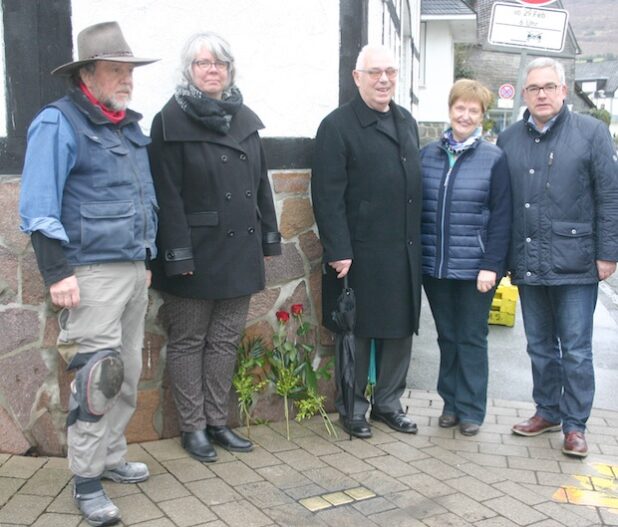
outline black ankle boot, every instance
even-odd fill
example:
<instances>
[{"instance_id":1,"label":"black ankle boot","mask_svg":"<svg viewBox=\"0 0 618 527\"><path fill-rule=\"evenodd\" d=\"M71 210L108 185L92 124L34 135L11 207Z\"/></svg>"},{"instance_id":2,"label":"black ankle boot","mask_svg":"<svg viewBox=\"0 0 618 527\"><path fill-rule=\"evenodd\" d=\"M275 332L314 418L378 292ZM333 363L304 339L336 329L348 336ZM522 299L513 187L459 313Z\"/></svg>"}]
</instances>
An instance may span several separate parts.
<instances>
[{"instance_id":1,"label":"black ankle boot","mask_svg":"<svg viewBox=\"0 0 618 527\"><path fill-rule=\"evenodd\" d=\"M181 432L182 443L182 447L188 452L190 456L200 461L207 462L211 462L216 461L217 455L215 450L204 431L203 429L191 432Z\"/></svg>"},{"instance_id":2,"label":"black ankle boot","mask_svg":"<svg viewBox=\"0 0 618 527\"><path fill-rule=\"evenodd\" d=\"M218 445L229 451L242 452L248 452L253 450L253 444L248 440L238 435L226 426L207 426L206 431L207 435Z\"/></svg>"}]
</instances>

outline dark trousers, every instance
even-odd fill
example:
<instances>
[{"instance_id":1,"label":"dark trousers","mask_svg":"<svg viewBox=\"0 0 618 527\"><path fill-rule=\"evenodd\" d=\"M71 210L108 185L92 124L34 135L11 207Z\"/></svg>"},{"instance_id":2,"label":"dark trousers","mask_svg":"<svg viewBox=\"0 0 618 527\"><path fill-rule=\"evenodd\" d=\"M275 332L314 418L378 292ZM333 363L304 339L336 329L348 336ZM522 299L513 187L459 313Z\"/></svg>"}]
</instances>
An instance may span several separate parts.
<instances>
[{"instance_id":1,"label":"dark trousers","mask_svg":"<svg viewBox=\"0 0 618 527\"><path fill-rule=\"evenodd\" d=\"M428 276L423 276L424 287L432 312L438 335L438 343L440 350L440 365L437 389L444 402L443 413L455 415L462 421L482 424L486 411L486 406L488 375L488 356L487 349L488 319L495 288L486 293L480 293L477 289L475 280L436 279Z\"/></svg>"},{"instance_id":2,"label":"dark trousers","mask_svg":"<svg viewBox=\"0 0 618 527\"><path fill-rule=\"evenodd\" d=\"M412 342L412 336L398 339L376 339L376 383L374 391L374 409L379 412L397 412L402 410L400 400L406 388L406 379L410 361ZM357 419L365 416L370 405L364 394L367 386L370 355L371 338L355 337L355 385L354 414L353 418ZM337 390L336 407L340 415L345 417L346 413L343 403L341 385L340 365L337 359L335 363Z\"/></svg>"},{"instance_id":3,"label":"dark trousers","mask_svg":"<svg viewBox=\"0 0 618 527\"><path fill-rule=\"evenodd\" d=\"M189 432L204 429L206 425L221 426L227 423L228 406L233 374L237 358L237 349L246 321L249 306L250 296L218 300L208 300L183 298L163 293L164 304L162 308L162 317L168 333L167 356L167 366L175 403L179 416L181 431Z\"/></svg>"}]
</instances>

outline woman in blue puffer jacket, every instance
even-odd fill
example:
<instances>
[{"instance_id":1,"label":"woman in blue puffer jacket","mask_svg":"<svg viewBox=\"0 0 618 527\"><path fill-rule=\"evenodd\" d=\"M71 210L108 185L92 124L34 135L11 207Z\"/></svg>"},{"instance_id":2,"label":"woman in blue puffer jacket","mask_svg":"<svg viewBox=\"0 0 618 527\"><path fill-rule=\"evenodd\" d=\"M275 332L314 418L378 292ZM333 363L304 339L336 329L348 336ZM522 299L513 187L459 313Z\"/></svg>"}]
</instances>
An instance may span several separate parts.
<instances>
[{"instance_id":1,"label":"woman in blue puffer jacket","mask_svg":"<svg viewBox=\"0 0 618 527\"><path fill-rule=\"evenodd\" d=\"M450 126L439 140L424 147L421 153L423 184L422 240L423 250L423 284L436 325L441 358L437 390L445 402L438 426L448 428L459 424L460 433L468 436L477 434L485 416L488 375L488 357L487 350L488 316L497 283L505 272L511 225L511 196L509 172L504 154L498 147L482 139L482 120L492 98L490 91L476 80L460 79L452 87L449 96L449 112Z\"/></svg>"}]
</instances>

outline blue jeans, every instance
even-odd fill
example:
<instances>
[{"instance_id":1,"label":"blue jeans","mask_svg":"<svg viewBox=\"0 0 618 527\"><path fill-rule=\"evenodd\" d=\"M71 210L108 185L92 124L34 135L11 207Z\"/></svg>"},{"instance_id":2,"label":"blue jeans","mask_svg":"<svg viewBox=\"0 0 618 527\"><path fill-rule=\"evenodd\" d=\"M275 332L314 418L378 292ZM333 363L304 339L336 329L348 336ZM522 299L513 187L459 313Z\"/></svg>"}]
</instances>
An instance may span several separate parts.
<instances>
[{"instance_id":1,"label":"blue jeans","mask_svg":"<svg viewBox=\"0 0 618 527\"><path fill-rule=\"evenodd\" d=\"M436 279L428 276L423 276L423 283L437 329L440 352L440 366L437 389L444 402L443 413L455 415L463 422L482 424L485 417L488 379L488 355L487 351L488 317L493 297L495 293L495 287L486 293L480 293L477 289L475 280Z\"/></svg>"},{"instance_id":2,"label":"blue jeans","mask_svg":"<svg viewBox=\"0 0 618 527\"><path fill-rule=\"evenodd\" d=\"M519 286L524 325L527 341L527 351L531 360L533 380L533 398L537 408L536 413L548 421L554 423L561 423L565 434L572 431L585 431L586 423L592 408L595 386L592 352L593 317L598 295L598 283L582 285L542 286Z\"/></svg>"}]
</instances>

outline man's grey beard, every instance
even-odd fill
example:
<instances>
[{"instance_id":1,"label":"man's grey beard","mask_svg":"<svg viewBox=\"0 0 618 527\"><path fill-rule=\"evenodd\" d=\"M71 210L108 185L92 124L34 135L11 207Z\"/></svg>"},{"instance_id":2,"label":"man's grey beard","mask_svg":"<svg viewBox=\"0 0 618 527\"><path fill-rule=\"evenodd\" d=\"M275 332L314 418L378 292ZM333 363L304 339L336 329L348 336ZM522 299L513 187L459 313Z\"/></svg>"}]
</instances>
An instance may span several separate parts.
<instances>
[{"instance_id":1,"label":"man's grey beard","mask_svg":"<svg viewBox=\"0 0 618 527\"><path fill-rule=\"evenodd\" d=\"M108 98L104 100L100 101L103 105L111 110L116 111L123 111L127 109L131 99L130 95L129 97L122 101L118 101L113 98Z\"/></svg>"}]
</instances>

